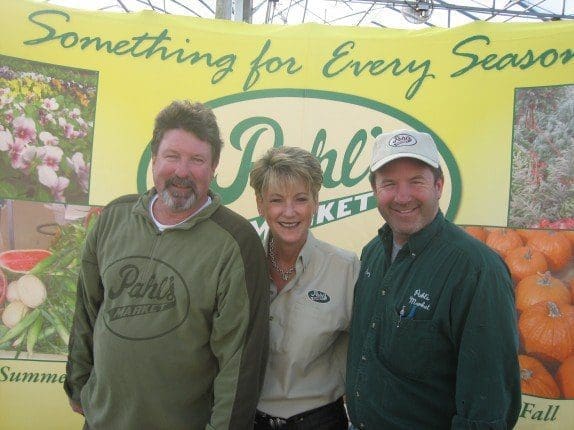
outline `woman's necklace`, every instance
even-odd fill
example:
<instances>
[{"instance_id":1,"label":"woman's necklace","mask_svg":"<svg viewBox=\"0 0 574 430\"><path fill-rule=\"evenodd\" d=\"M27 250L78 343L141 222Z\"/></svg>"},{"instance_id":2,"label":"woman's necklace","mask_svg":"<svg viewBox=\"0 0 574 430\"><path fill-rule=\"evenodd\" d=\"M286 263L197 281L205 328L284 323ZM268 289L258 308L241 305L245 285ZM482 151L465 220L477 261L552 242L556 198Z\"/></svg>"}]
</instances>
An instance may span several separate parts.
<instances>
[{"instance_id":1,"label":"woman's necklace","mask_svg":"<svg viewBox=\"0 0 574 430\"><path fill-rule=\"evenodd\" d=\"M276 251L273 237L271 238L269 244L269 256L273 269L277 271L282 279L286 282L295 272L295 265L290 267L285 270L280 267L277 262Z\"/></svg>"}]
</instances>

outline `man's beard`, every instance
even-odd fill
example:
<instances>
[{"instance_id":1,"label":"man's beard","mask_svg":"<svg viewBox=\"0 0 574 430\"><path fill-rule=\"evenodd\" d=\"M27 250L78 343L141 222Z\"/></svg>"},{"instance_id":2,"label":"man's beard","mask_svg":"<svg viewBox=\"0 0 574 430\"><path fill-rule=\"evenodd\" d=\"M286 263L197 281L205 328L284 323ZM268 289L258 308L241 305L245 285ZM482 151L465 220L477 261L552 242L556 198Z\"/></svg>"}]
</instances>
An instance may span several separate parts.
<instances>
[{"instance_id":1,"label":"man's beard","mask_svg":"<svg viewBox=\"0 0 574 430\"><path fill-rule=\"evenodd\" d=\"M196 201L197 197L195 189L195 183L190 179L181 179L176 177L172 177L167 180L163 189L160 194L164 203L174 212L183 212L190 209ZM175 195L171 194L169 188L174 185L187 187L192 193L186 198L178 195L176 190Z\"/></svg>"}]
</instances>

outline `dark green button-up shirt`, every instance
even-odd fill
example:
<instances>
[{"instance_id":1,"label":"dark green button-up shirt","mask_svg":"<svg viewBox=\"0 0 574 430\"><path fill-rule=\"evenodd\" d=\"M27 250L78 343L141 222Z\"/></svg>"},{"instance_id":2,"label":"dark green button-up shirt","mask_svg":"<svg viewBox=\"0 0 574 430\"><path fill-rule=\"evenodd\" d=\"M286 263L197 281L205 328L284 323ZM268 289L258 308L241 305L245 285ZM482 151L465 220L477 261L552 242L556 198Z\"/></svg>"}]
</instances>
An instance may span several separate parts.
<instances>
[{"instance_id":1,"label":"dark green button-up shirt","mask_svg":"<svg viewBox=\"0 0 574 430\"><path fill-rule=\"evenodd\" d=\"M347 370L347 402L352 423L360 429L509 429L516 423L521 403L516 316L511 279L508 270L498 255L451 223L439 212L433 222L410 237L391 264L392 232L386 224L377 235L362 251L361 270L356 287Z\"/></svg>"}]
</instances>

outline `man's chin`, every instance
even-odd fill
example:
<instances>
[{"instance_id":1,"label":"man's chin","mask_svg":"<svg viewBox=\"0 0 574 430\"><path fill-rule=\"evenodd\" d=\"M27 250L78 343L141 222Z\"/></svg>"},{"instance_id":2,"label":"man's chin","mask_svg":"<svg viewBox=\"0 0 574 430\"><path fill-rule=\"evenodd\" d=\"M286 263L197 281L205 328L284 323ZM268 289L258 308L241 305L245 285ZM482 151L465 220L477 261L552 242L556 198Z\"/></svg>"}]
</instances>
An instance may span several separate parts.
<instances>
[{"instance_id":1,"label":"man's chin","mask_svg":"<svg viewBox=\"0 0 574 430\"><path fill-rule=\"evenodd\" d=\"M195 193L188 197L174 196L166 190L162 191L162 199L165 204L172 212L179 213L187 211L192 208L196 201Z\"/></svg>"},{"instance_id":2,"label":"man's chin","mask_svg":"<svg viewBox=\"0 0 574 430\"><path fill-rule=\"evenodd\" d=\"M183 212L187 211L192 208L195 203L195 198L191 198L186 200L180 201L175 200L173 205L169 207L175 212Z\"/></svg>"}]
</instances>

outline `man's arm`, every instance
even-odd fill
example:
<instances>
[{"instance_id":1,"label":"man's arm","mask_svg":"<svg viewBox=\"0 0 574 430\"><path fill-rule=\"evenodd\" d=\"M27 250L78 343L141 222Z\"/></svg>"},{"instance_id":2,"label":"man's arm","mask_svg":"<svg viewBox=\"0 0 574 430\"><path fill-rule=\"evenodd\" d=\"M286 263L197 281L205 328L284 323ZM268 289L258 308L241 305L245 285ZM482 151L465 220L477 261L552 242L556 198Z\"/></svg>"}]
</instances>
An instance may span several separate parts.
<instances>
[{"instance_id":1,"label":"man's arm","mask_svg":"<svg viewBox=\"0 0 574 430\"><path fill-rule=\"evenodd\" d=\"M83 414L83 409L80 398L81 390L89 378L93 365L93 328L103 297L103 288L101 284L95 251L95 237L97 228L93 228L88 235L83 252L77 286L77 295L73 323L70 334L68 359L66 367L66 379L64 383L64 388L69 398L70 405L75 412Z\"/></svg>"},{"instance_id":2,"label":"man's arm","mask_svg":"<svg viewBox=\"0 0 574 430\"><path fill-rule=\"evenodd\" d=\"M518 337L512 284L508 271L502 262L495 261L478 273L469 274L466 279L468 283L462 286L461 297L468 296L457 303L453 301L453 327L459 334L458 366L456 380L456 414L452 422L452 429L503 429L512 428L517 420L521 405L520 378L518 360Z\"/></svg>"},{"instance_id":3,"label":"man's arm","mask_svg":"<svg viewBox=\"0 0 574 430\"><path fill-rule=\"evenodd\" d=\"M213 322L211 340L211 347L219 363L219 370L214 382L214 404L211 419L206 429L210 430L241 429L252 429L254 416L263 380L268 352L269 310L269 281L264 251L257 236L253 234L253 241L240 244L240 250L236 255L236 261L229 261L228 265L231 269L218 288L218 303Z\"/></svg>"}]
</instances>

